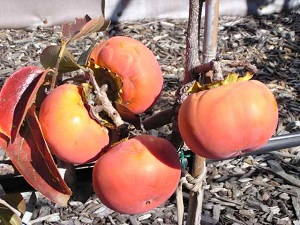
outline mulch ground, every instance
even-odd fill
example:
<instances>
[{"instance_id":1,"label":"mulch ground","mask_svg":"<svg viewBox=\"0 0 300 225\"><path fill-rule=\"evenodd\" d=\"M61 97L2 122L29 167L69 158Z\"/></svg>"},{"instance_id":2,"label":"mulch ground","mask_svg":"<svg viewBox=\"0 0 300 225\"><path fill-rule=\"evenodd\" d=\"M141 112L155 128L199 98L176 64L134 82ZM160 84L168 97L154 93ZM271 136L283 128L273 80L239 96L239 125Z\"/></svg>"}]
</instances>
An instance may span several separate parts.
<instances>
[{"instance_id":1,"label":"mulch ground","mask_svg":"<svg viewBox=\"0 0 300 225\"><path fill-rule=\"evenodd\" d=\"M202 224L275 224L300 225L300 146L275 152L208 163L203 205ZM229 72L244 69L230 66L236 62L247 62L256 66L259 70L255 78L265 83L275 95L279 106L279 124L275 135L285 134L300 131L300 14L276 15L256 17L220 17L218 55L223 65L224 71ZM92 35L85 39L70 45L69 50L75 53L86 49L96 39L110 36L121 35L130 36L141 41L152 50L157 57L163 71L165 80L164 89L159 100L154 107L141 116L145 118L160 110L170 107L175 101L174 95L183 78L185 54L185 35L187 24L186 20L154 20L148 21L126 22L111 26L106 33ZM132 216L116 213L104 206L92 193L85 203L72 199L67 208L58 207L50 202L38 193L38 198L34 205L31 224L173 224L177 224L177 210L174 196L164 205L147 213ZM0 86L13 71L25 65L39 65L39 55L46 46L59 42L60 36L60 27L43 28L16 30L8 29L0 31ZM151 132L163 137L169 137L171 133L171 125L169 124ZM2 152L0 164L0 175L4 174L7 168L4 163L7 157ZM27 201L31 193L23 193ZM188 193L184 193L186 206Z\"/></svg>"}]
</instances>

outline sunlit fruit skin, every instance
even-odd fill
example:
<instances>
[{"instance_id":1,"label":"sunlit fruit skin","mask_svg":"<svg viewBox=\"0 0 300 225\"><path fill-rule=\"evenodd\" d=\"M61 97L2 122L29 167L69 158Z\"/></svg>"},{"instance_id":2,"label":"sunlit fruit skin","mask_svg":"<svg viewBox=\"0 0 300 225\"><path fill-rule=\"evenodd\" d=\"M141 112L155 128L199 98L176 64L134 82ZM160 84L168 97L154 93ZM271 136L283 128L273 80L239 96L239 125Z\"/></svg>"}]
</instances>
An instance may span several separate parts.
<instances>
[{"instance_id":1,"label":"sunlit fruit skin","mask_svg":"<svg viewBox=\"0 0 300 225\"><path fill-rule=\"evenodd\" d=\"M94 190L99 199L107 206L115 211L126 214L135 214L148 211L161 205L173 194L177 187L180 179L181 170L180 161L177 152L170 142L164 139L147 135L141 135L123 142L108 150L108 152L101 156L96 163L93 170L93 184Z\"/></svg>"},{"instance_id":2,"label":"sunlit fruit skin","mask_svg":"<svg viewBox=\"0 0 300 225\"><path fill-rule=\"evenodd\" d=\"M137 114L146 111L157 99L162 91L163 79L162 72L156 58L150 49L149 49L139 41L128 37L120 36L116 36L105 41L96 46L91 53L90 58L98 66L106 68L115 73L121 78L123 84L121 93L122 103L126 106L133 112Z\"/></svg>"},{"instance_id":3,"label":"sunlit fruit skin","mask_svg":"<svg viewBox=\"0 0 300 225\"><path fill-rule=\"evenodd\" d=\"M237 82L209 90L191 94L183 103L179 111L178 120L179 129L183 139L189 148L195 153L203 157L211 159L222 159L227 158L247 152L256 150L264 145L274 133L278 122L278 108L276 100L274 96L267 86L260 82L252 79L251 81Z\"/></svg>"},{"instance_id":4,"label":"sunlit fruit skin","mask_svg":"<svg viewBox=\"0 0 300 225\"><path fill-rule=\"evenodd\" d=\"M65 84L56 88L46 97L41 106L39 114L39 118L41 126L45 139L53 153L59 158L67 162L75 164L81 164L93 161L97 158L102 150L108 145L109 141L108 130L92 119L84 105L81 95L82 88L73 84Z\"/></svg>"}]
</instances>

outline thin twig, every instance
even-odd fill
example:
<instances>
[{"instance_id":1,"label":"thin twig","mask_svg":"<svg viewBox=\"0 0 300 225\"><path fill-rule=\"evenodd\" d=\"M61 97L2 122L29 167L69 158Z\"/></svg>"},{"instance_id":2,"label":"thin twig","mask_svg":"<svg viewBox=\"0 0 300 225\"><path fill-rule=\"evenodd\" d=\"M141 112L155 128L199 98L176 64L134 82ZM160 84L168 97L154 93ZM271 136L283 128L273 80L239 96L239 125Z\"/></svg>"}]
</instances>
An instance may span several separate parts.
<instances>
[{"instance_id":1,"label":"thin twig","mask_svg":"<svg viewBox=\"0 0 300 225\"><path fill-rule=\"evenodd\" d=\"M105 83L103 86L99 87L98 83L96 81L93 71L89 69L88 71L88 75L93 86L95 90L96 95L102 107L100 108L107 113L109 117L113 120L113 122L118 128L125 123L118 112L113 106L106 93L108 87Z\"/></svg>"},{"instance_id":2,"label":"thin twig","mask_svg":"<svg viewBox=\"0 0 300 225\"><path fill-rule=\"evenodd\" d=\"M157 113L156 113L150 117L149 117L143 121L143 125L145 130L149 130L158 128L159 127L163 126L172 122L172 119L174 115L173 107L170 107L168 108Z\"/></svg>"}]
</instances>

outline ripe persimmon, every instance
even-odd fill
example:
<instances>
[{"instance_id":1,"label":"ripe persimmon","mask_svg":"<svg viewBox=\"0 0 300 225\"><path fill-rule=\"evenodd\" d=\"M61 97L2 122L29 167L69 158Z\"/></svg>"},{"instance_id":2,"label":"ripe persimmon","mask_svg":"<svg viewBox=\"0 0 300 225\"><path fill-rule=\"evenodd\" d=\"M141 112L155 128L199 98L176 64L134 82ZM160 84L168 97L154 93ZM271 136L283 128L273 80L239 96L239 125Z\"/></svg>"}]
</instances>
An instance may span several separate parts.
<instances>
[{"instance_id":1,"label":"ripe persimmon","mask_svg":"<svg viewBox=\"0 0 300 225\"><path fill-rule=\"evenodd\" d=\"M110 208L120 213L133 214L145 212L157 207L165 202L173 193L176 189L180 180L181 168L179 157L176 150L170 142L165 139L148 135L140 135L120 143L114 146L98 159L93 169L93 185L95 193L104 204Z\"/></svg>"},{"instance_id":2,"label":"ripe persimmon","mask_svg":"<svg viewBox=\"0 0 300 225\"><path fill-rule=\"evenodd\" d=\"M147 48L144 44L139 41L129 37L119 36L115 36L95 46L91 53L89 61L94 66L108 69L112 73L116 74L121 81L121 90L118 92L121 99L121 103L136 114L141 113L148 109L158 98L162 89L163 81L162 71L161 70L159 64L151 50Z\"/></svg>"},{"instance_id":3,"label":"ripe persimmon","mask_svg":"<svg viewBox=\"0 0 300 225\"><path fill-rule=\"evenodd\" d=\"M278 109L276 100L273 94L265 84L255 80L245 81L233 83L208 90L192 94L184 101L180 108L178 117L179 129L183 139L187 145L194 153L209 159L219 159L226 158L241 154L248 151L253 151L263 146L275 132L278 120Z\"/></svg>"},{"instance_id":4,"label":"ripe persimmon","mask_svg":"<svg viewBox=\"0 0 300 225\"><path fill-rule=\"evenodd\" d=\"M82 88L73 84L64 84L57 87L46 97L41 106L39 114L39 119L45 139L54 155L63 160L70 163L77 164L87 163L96 159L104 148L108 145L109 141L108 130L91 118L85 106L81 96Z\"/></svg>"}]
</instances>

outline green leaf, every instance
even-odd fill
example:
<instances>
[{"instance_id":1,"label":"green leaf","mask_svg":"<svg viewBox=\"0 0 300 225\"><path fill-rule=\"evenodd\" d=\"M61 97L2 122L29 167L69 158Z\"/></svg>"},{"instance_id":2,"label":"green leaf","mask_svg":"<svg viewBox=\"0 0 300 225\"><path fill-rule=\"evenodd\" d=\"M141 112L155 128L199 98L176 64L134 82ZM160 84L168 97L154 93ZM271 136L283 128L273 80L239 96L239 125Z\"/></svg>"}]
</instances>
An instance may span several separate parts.
<instances>
[{"instance_id":1,"label":"green leaf","mask_svg":"<svg viewBox=\"0 0 300 225\"><path fill-rule=\"evenodd\" d=\"M97 41L93 42L91 46L79 56L79 60L78 58L77 63L81 66L87 66L88 64L88 62L91 52L96 44L98 42L95 42Z\"/></svg>"},{"instance_id":2,"label":"green leaf","mask_svg":"<svg viewBox=\"0 0 300 225\"><path fill-rule=\"evenodd\" d=\"M53 45L55 46L49 46L44 49L40 56L40 61L44 68L55 68L58 60L59 59L59 55L62 47L57 45ZM77 63L72 54L65 47L64 49L58 70L59 73L68 72L74 71L79 69L80 67Z\"/></svg>"}]
</instances>

